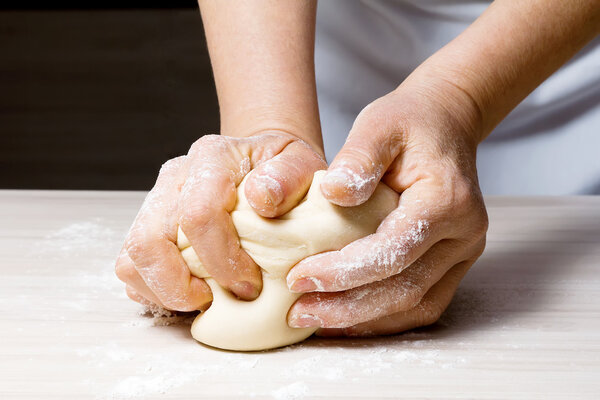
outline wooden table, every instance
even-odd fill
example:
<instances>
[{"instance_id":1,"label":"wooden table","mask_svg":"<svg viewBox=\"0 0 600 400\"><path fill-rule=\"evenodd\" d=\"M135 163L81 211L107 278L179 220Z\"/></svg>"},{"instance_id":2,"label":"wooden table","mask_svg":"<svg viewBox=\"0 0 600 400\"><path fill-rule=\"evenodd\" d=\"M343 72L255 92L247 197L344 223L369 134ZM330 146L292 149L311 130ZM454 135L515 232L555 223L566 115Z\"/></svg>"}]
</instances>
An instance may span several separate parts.
<instances>
[{"instance_id":1,"label":"wooden table","mask_svg":"<svg viewBox=\"0 0 600 400\"><path fill-rule=\"evenodd\" d=\"M285 399L322 398L600 398L600 197L544 198L487 198L491 222L488 248L462 284L454 300L440 322L429 328L396 336L362 340L314 339L280 350L258 353L237 353L212 350L191 340L188 321L157 319L139 314L140 307L125 297L123 284L114 277L113 264L128 228L145 194L138 192L84 192L0 191L0 399L40 398L51 399L118 398L238 398L243 397Z\"/></svg>"}]
</instances>

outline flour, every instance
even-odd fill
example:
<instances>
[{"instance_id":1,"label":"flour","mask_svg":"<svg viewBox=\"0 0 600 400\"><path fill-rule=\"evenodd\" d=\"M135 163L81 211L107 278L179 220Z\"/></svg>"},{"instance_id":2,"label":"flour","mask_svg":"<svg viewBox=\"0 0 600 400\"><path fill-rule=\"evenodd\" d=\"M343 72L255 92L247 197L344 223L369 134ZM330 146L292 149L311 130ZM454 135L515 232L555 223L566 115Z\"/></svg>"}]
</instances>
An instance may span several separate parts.
<instances>
[{"instance_id":1,"label":"flour","mask_svg":"<svg viewBox=\"0 0 600 400\"><path fill-rule=\"evenodd\" d=\"M115 342L108 342L104 344L96 346L91 346L87 348L79 349L76 352L77 356L85 358L91 363L98 367L102 367L108 364L122 362L131 360L134 358L134 354L119 345Z\"/></svg>"},{"instance_id":2,"label":"flour","mask_svg":"<svg viewBox=\"0 0 600 400\"><path fill-rule=\"evenodd\" d=\"M122 238L114 230L106 226L106 221L99 218L93 218L95 219L72 223L45 236L37 249L40 256L51 254L57 255L58 257L84 255L92 252L106 250L106 246L115 243L115 241ZM58 255L56 253L57 248L59 250Z\"/></svg>"},{"instance_id":3,"label":"flour","mask_svg":"<svg viewBox=\"0 0 600 400\"><path fill-rule=\"evenodd\" d=\"M338 252L325 253L311 257L311 261L326 257L330 263L328 263L328 273L332 274L336 287L347 288L371 282L374 278L383 279L399 273L410 265L409 258L412 250L419 246L425 239L429 224L426 220L417 220L409 223L408 230L405 226L401 231L394 226L399 223L394 217L395 210L384 222L376 233L356 241ZM332 258L332 253L338 255Z\"/></svg>"},{"instance_id":4,"label":"flour","mask_svg":"<svg viewBox=\"0 0 600 400\"><path fill-rule=\"evenodd\" d=\"M303 279L306 279L310 281L314 284L315 288L315 291L320 292L324 292L326 291L322 282L318 278L314 277L307 277Z\"/></svg>"},{"instance_id":5,"label":"flour","mask_svg":"<svg viewBox=\"0 0 600 400\"><path fill-rule=\"evenodd\" d=\"M303 398L309 394L309 388L303 381L299 381L289 385L279 388L271 392L272 397L277 400L298 400Z\"/></svg>"},{"instance_id":6,"label":"flour","mask_svg":"<svg viewBox=\"0 0 600 400\"><path fill-rule=\"evenodd\" d=\"M153 326L167 326L177 324L182 324L191 325L197 313L175 313L153 304L143 306L137 314L146 318L146 323L139 324L139 321L135 321L140 325Z\"/></svg>"},{"instance_id":7,"label":"flour","mask_svg":"<svg viewBox=\"0 0 600 400\"><path fill-rule=\"evenodd\" d=\"M191 382L200 377L208 373L214 374L223 372L223 366L215 365L204 365L178 359L177 355L173 354L169 356L152 356L143 369L135 375L125 377L121 380L108 392L106 396L99 396L99 398L121 399L142 398L152 395L159 394L165 394L178 387Z\"/></svg>"},{"instance_id":8,"label":"flour","mask_svg":"<svg viewBox=\"0 0 600 400\"><path fill-rule=\"evenodd\" d=\"M319 355L311 356L295 363L283 371L284 376L291 378L303 377L308 378L314 378L316 371L318 371L319 376L329 381L340 381L344 376L344 368L343 368L336 364L332 365L329 362L330 354L328 350L322 349Z\"/></svg>"},{"instance_id":9,"label":"flour","mask_svg":"<svg viewBox=\"0 0 600 400\"><path fill-rule=\"evenodd\" d=\"M124 233L106 227L106 221L95 219L75 222L59 229L33 243L38 268L48 268L47 260L51 260L50 268L59 268L67 257L82 264L73 273L55 280L51 277L36 281L34 285L50 285L56 288L51 306L44 306L35 328L58 332L51 338L69 345L63 347L76 361L77 371L71 372L80 379L77 383L98 399L142 399L159 395L174 396L180 392L201 391L208 385L224 385L233 379L248 383L248 387L239 397L252 393L261 398L300 400L317 394L317 388L311 386L310 382L325 382L330 388L350 382L356 384L372 379L384 371L393 371L400 366L427 371L457 368L469 364L469 360L461 355L471 345L467 342L457 354L444 350L444 342L431 333L409 333L398 336L362 340L352 339L338 340L312 339L302 344L271 352L243 354L220 352L195 344L189 335L190 314L175 314L160 308L142 308L126 298L123 285L114 274L114 264ZM487 310L485 303L473 304L469 296L458 296L459 304L454 307L454 317ZM25 309L40 302L31 291L7 300L8 307ZM97 322L112 323L111 330L97 335L93 328ZM274 371L267 380L264 371ZM125 324L114 321L131 321ZM18 332L28 331L17 327ZM367 294L357 293L359 297Z\"/></svg>"},{"instance_id":10,"label":"flour","mask_svg":"<svg viewBox=\"0 0 600 400\"><path fill-rule=\"evenodd\" d=\"M374 171L366 171L361 167L361 171L358 172L348 167L348 164L343 161L335 165L334 168L330 169L325 176L321 187L326 195L331 195L328 190L327 185L333 185L344 188L352 197L352 203L344 204L339 204L345 206L361 204L368 200L376 186L379 183L383 170L382 166L377 166L373 165ZM354 169L357 166L353 165Z\"/></svg>"},{"instance_id":11,"label":"flour","mask_svg":"<svg viewBox=\"0 0 600 400\"><path fill-rule=\"evenodd\" d=\"M463 357L456 357L434 347L440 343L431 339L432 335L425 333L410 333L401 336L363 340L330 340L316 339L277 351L250 354L238 353L224 353L181 341L162 350L147 349L141 342L127 345L113 341L79 350L75 352L97 370L96 374L100 376L119 366L120 373L132 370L119 378L109 387L99 385L91 380L85 383L96 393L98 399L140 399L157 395L173 394L179 387L198 385L197 390L201 390L210 382L226 382L231 379L239 379L243 382L253 382L262 389L241 391L239 396L297 400L312 396L314 390L307 382L329 382L334 385L360 381L400 367L425 368L429 371L455 368L469 361ZM131 337L144 337L148 327L138 327ZM160 335L164 337L175 324L164 329ZM273 371L267 380L262 371ZM343 343L343 347L335 346Z\"/></svg>"}]
</instances>

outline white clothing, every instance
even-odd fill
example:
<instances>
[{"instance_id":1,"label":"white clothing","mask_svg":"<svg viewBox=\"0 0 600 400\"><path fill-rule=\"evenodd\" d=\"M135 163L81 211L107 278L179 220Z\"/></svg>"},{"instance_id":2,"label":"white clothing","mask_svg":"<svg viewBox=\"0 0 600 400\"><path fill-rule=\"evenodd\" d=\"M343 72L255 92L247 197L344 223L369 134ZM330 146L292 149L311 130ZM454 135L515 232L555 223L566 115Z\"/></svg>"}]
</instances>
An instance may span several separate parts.
<instances>
[{"instance_id":1,"label":"white clothing","mask_svg":"<svg viewBox=\"0 0 600 400\"><path fill-rule=\"evenodd\" d=\"M327 157L330 162L342 146L356 116L367 104L393 90L424 60L459 34L485 10L490 1L468 0L423 0L371 1L321 0L318 7L315 58L318 96ZM484 194L532 195L600 194L600 37L589 44L570 61L533 92L504 120L480 146L478 153L478 168L481 186Z\"/></svg>"}]
</instances>

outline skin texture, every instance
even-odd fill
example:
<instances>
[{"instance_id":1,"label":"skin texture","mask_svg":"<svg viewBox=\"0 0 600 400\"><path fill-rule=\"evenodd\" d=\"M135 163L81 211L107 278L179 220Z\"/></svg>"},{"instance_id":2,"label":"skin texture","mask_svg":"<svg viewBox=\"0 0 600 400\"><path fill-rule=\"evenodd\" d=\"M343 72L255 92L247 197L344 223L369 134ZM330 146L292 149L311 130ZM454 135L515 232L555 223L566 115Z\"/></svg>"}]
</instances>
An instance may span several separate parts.
<instances>
[{"instance_id":1,"label":"skin texture","mask_svg":"<svg viewBox=\"0 0 600 400\"><path fill-rule=\"evenodd\" d=\"M248 136L261 131L274 130L287 132L301 138L320 154L324 155L317 102L314 66L314 48L316 3L311 1L283 0L224 1L212 0L199 2L215 79L220 109L221 134L229 136Z\"/></svg>"},{"instance_id":2,"label":"skin texture","mask_svg":"<svg viewBox=\"0 0 600 400\"><path fill-rule=\"evenodd\" d=\"M384 221L376 234L355 242L338 252L307 258L294 267L288 276L290 290L308 293L296 302L288 316L290 326L302 327L319 326L321 335L370 335L395 333L435 322L448 305L461 279L484 249L487 218L477 179L475 164L476 146L522 99L600 32L600 8L596 1L563 2L551 0L523 2L497 1L466 31L423 63L393 92L368 105L357 117L346 143L331 165L322 185L323 194L335 204L350 206L361 203L369 197L378 181L382 180L402 194L399 208ZM375 250L385 255L374 260L364 255Z\"/></svg>"},{"instance_id":3,"label":"skin texture","mask_svg":"<svg viewBox=\"0 0 600 400\"><path fill-rule=\"evenodd\" d=\"M342 250L310 257L297 264L287 277L290 290L305 293L288 313L288 324L295 327L320 326L319 334L328 336L392 334L435 322L446 308L461 280L484 249L487 217L477 178L475 163L477 145L528 94L600 32L600 7L597 0L533 0L526 2L498 0L463 33L424 62L392 92L368 105L357 117L345 145L330 166L320 190L334 204L351 207L367 200L380 180L402 195L397 209L388 216L375 234L351 243ZM260 277L253 262L241 251L227 212L234 205L234 186L250 168L256 168L245 192L258 214L269 217L284 214L304 195L314 170L324 168L313 64L315 2L293 0L228 2L204 0L200 2L220 102L222 137L197 142L188 155L164 169L133 227L117 265L117 275L128 284L128 293L135 301L155 303L176 310L203 309L211 299L203 281L191 278L172 249L176 223L181 223L193 246L217 280L243 298L253 299L260 288ZM220 172L208 180L202 173L212 168ZM210 253L228 255L210 259ZM251 137L246 139L232 139L224 136Z\"/></svg>"},{"instance_id":4,"label":"skin texture","mask_svg":"<svg viewBox=\"0 0 600 400\"><path fill-rule=\"evenodd\" d=\"M314 171L325 168L325 161L304 142L286 133L269 132L246 138L234 138L216 135L204 136L193 145L187 155L169 161L162 167L155 187L150 191L133 224L117 262L116 271L118 277L127 284L127 292L130 298L145 304L149 302L171 310L186 311L205 309L212 300L212 295L205 281L192 276L176 245L177 227L181 227L210 275L222 286L229 289L242 299L252 299L259 295L262 286L260 269L240 246L238 236L229 214L236 205L236 188L249 171L254 170L246 185L249 202L262 204L264 193L262 182L265 176L272 173L270 165L293 164L295 168L287 170L286 179L277 185L283 194L283 200L275 209L285 212L301 199L309 188Z\"/></svg>"},{"instance_id":5,"label":"skin texture","mask_svg":"<svg viewBox=\"0 0 600 400\"><path fill-rule=\"evenodd\" d=\"M313 2L282 1L228 2L205 1L200 4L215 76L220 108L221 136L203 137L194 144L187 155L167 162L161 170L155 186L146 199L129 233L116 265L117 276L125 283L128 297L143 304L153 303L170 310L183 311L200 310L208 307L213 296L205 282L191 276L175 246L177 227L179 223L203 263L221 286L229 289L241 299L252 300L259 295L262 285L259 268L239 246L239 241L228 213L235 205L235 187L252 168L254 174L246 183L247 200L261 216L272 217L284 214L302 198L310 185L314 171L325 168L315 86L313 58L315 7ZM230 20L240 21L240 24L223 23ZM281 22L273 25L273 18Z\"/></svg>"},{"instance_id":6,"label":"skin texture","mask_svg":"<svg viewBox=\"0 0 600 400\"><path fill-rule=\"evenodd\" d=\"M398 208L387 217L374 234L350 244L341 250L307 258L295 266L288 276L288 284L292 291L307 292L290 310L288 321L291 326L318 326L324 328L348 328L331 331L322 330L320 334L373 334L384 333L368 324L359 330L353 326L397 314L397 331L434 322L446 307L460 280L484 249L487 217L475 170L476 144L465 135L457 136L457 132L465 132L470 119L446 109L435 101L413 91L400 88L369 105L357 118L344 147L332 164L320 187L329 201L346 206L359 204L369 197L380 179L401 195ZM424 119L427 114L437 118ZM391 328L386 323L385 334Z\"/></svg>"}]
</instances>

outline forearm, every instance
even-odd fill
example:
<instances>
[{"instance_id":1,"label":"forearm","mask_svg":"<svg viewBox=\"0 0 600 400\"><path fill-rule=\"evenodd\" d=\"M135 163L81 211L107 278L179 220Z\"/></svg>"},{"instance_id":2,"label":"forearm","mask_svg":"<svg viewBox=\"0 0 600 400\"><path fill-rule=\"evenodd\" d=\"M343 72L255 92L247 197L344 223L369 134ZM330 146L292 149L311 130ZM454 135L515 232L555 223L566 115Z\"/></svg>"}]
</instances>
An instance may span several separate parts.
<instances>
[{"instance_id":1,"label":"forearm","mask_svg":"<svg viewBox=\"0 0 600 400\"><path fill-rule=\"evenodd\" d=\"M281 0L275 1L264 0L236 1L200 0L199 4L204 24L216 85L220 109L221 133L230 136L246 136L265 131L284 131L299 137L322 153L322 143L317 102L314 68L314 32L316 5L314 1Z\"/></svg>"},{"instance_id":2,"label":"forearm","mask_svg":"<svg viewBox=\"0 0 600 400\"><path fill-rule=\"evenodd\" d=\"M468 124L475 127L476 141L482 141L500 121L523 99L587 43L600 33L600 5L597 0L575 0L566 2L561 0L534 0L526 1L496 0L468 29L422 64L406 81L430 80L457 93L457 97L477 110L467 112L469 118L479 120Z\"/></svg>"}]
</instances>

